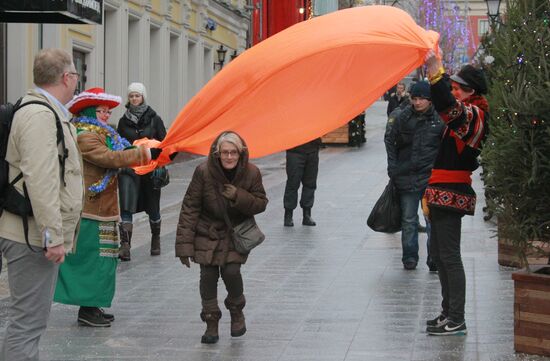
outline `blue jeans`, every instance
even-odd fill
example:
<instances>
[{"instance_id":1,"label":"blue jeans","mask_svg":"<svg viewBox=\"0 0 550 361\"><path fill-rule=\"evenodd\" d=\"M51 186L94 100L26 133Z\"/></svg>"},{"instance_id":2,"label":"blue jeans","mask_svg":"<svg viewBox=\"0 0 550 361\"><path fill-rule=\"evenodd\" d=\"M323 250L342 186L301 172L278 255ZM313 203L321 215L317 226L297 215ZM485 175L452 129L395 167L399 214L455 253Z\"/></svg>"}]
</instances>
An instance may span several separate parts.
<instances>
[{"instance_id":1,"label":"blue jeans","mask_svg":"<svg viewBox=\"0 0 550 361\"><path fill-rule=\"evenodd\" d=\"M418 212L419 204L423 193L421 190L416 192L399 192L401 208L401 220L402 230L401 237L403 253L402 260L403 263L410 262L418 263L419 258L418 253L419 248L418 243L418 223L419 225Z\"/></svg>"}]
</instances>

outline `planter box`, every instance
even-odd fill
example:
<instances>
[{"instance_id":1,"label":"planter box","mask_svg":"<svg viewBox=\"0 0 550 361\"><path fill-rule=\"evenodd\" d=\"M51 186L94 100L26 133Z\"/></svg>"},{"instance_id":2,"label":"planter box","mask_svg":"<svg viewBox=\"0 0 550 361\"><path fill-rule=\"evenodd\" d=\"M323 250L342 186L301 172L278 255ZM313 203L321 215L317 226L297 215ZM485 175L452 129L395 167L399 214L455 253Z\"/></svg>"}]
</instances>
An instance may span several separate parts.
<instances>
[{"instance_id":1,"label":"planter box","mask_svg":"<svg viewBox=\"0 0 550 361\"><path fill-rule=\"evenodd\" d=\"M498 261L499 265L510 267L521 268L525 266L521 264L521 259L517 256L518 250L510 240L501 236L500 227L497 226L498 248ZM547 265L550 255L550 242L546 243L535 241L532 244L542 250L538 252L534 249L528 252L527 259L529 265ZM498 220L498 224L500 224L501 220Z\"/></svg>"},{"instance_id":2,"label":"planter box","mask_svg":"<svg viewBox=\"0 0 550 361\"><path fill-rule=\"evenodd\" d=\"M531 274L524 270L515 272L511 275L514 281L515 294L514 297L514 347L517 352L550 356L550 266L531 267Z\"/></svg>"},{"instance_id":3,"label":"planter box","mask_svg":"<svg viewBox=\"0 0 550 361\"><path fill-rule=\"evenodd\" d=\"M328 133L321 137L322 143L325 144L342 144L351 146L355 146L359 147L366 142L365 125L365 113L363 112L357 116L351 121L347 124L332 131Z\"/></svg>"},{"instance_id":4,"label":"planter box","mask_svg":"<svg viewBox=\"0 0 550 361\"><path fill-rule=\"evenodd\" d=\"M348 124L336 129L329 133L321 137L322 143L325 144L348 144L349 142L349 128Z\"/></svg>"},{"instance_id":5,"label":"planter box","mask_svg":"<svg viewBox=\"0 0 550 361\"><path fill-rule=\"evenodd\" d=\"M498 263L503 266L519 268L523 267L521 263L520 259L517 255L517 249L512 242L505 238L498 237ZM529 265L545 265L548 263L550 252L550 246L548 243L538 242L534 241L533 244L543 249L542 253L535 250L533 250L527 254L527 260Z\"/></svg>"}]
</instances>

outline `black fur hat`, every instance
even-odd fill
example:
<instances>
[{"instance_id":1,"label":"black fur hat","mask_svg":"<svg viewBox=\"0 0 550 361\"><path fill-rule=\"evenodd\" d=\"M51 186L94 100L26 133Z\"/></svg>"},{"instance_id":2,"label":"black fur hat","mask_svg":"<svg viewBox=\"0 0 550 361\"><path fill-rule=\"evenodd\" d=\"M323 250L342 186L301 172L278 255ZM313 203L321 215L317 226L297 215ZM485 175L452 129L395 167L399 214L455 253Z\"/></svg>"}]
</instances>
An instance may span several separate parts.
<instances>
[{"instance_id":1,"label":"black fur hat","mask_svg":"<svg viewBox=\"0 0 550 361\"><path fill-rule=\"evenodd\" d=\"M474 89L477 94L486 94L488 90L487 83L484 74L482 70L478 69L471 65L464 65L461 69L457 74L451 76L450 79L458 83L466 86L470 88Z\"/></svg>"}]
</instances>

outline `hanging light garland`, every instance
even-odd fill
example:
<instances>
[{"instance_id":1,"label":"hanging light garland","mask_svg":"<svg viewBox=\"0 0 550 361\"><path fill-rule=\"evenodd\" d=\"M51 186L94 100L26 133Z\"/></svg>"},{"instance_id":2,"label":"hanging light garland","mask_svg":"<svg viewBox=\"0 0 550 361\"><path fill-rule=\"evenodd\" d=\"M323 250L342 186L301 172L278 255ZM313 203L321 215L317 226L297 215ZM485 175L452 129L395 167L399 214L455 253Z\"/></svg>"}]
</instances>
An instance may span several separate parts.
<instances>
[{"instance_id":1,"label":"hanging light garland","mask_svg":"<svg viewBox=\"0 0 550 361\"><path fill-rule=\"evenodd\" d=\"M461 55L467 54L471 46L469 25L467 17L460 14L460 8L454 1L432 0L421 1L418 7L418 12L419 24L425 28L439 32L441 36L440 41L444 56L443 61L445 68L451 71L457 70L465 62Z\"/></svg>"}]
</instances>

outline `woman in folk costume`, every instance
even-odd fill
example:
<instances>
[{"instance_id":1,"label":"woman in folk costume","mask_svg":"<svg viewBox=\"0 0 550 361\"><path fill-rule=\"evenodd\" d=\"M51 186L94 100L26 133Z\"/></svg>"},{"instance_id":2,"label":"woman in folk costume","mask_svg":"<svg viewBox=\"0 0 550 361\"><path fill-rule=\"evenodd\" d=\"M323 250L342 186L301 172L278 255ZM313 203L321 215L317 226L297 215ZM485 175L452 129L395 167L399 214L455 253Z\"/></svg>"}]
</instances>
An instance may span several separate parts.
<instances>
[{"instance_id":1,"label":"woman in folk costume","mask_svg":"<svg viewBox=\"0 0 550 361\"><path fill-rule=\"evenodd\" d=\"M101 307L110 307L114 296L116 269L118 260L119 242L116 226L119 219L117 172L119 168L147 164L151 159L151 151L144 147L134 147L107 124L112 109L120 104L121 98L104 92L102 88L91 88L74 97L67 107L76 116L72 121L77 129L79 147L82 155L84 167L85 198L76 252L68 255L60 268L54 300L57 302L81 306L78 313L78 324L95 327L108 327L114 319L113 315L104 313Z\"/></svg>"},{"instance_id":2,"label":"woman in folk costume","mask_svg":"<svg viewBox=\"0 0 550 361\"><path fill-rule=\"evenodd\" d=\"M423 200L423 209L425 214L431 221L430 253L436 263L442 291L441 313L435 318L426 322L428 335L463 335L467 333L465 318L465 304L466 278L461 256L461 223L463 215L474 215L476 195L472 187L471 173L479 166L477 158L480 154L483 143L488 133L489 104L484 96L488 90L483 71L467 64L456 74L450 76L446 73L441 61L432 51L426 61L428 77L431 84L431 92L433 105L446 125L439 150Z\"/></svg>"}]
</instances>

